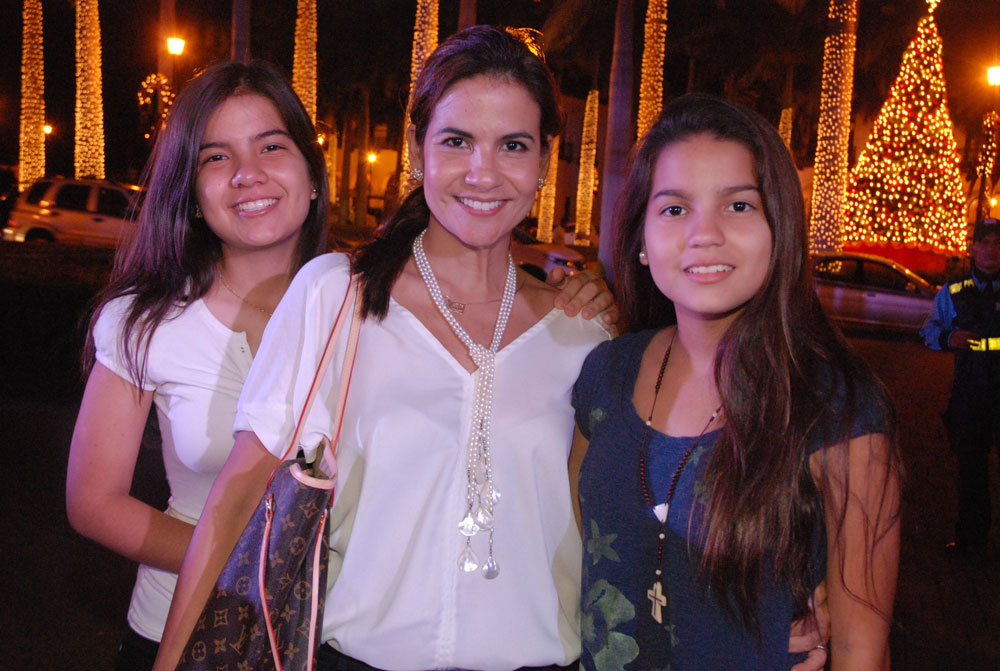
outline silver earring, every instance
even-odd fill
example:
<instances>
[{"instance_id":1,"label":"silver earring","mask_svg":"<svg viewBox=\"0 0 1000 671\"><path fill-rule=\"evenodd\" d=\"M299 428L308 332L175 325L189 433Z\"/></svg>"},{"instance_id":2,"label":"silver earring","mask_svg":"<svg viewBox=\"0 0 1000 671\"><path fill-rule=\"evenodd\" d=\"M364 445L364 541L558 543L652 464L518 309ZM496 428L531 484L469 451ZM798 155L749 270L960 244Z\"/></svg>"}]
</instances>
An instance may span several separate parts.
<instances>
[{"instance_id":1,"label":"silver earring","mask_svg":"<svg viewBox=\"0 0 1000 671\"><path fill-rule=\"evenodd\" d=\"M411 168L411 176L413 180L419 181L423 181L424 177L424 172L419 168Z\"/></svg>"},{"instance_id":2,"label":"silver earring","mask_svg":"<svg viewBox=\"0 0 1000 671\"><path fill-rule=\"evenodd\" d=\"M639 259L640 263L644 263L647 262L647 254L645 250L641 250L639 253Z\"/></svg>"},{"instance_id":3,"label":"silver earring","mask_svg":"<svg viewBox=\"0 0 1000 671\"><path fill-rule=\"evenodd\" d=\"M539 178L538 179L538 190L541 191L546 185L546 181L545 177L541 177Z\"/></svg>"},{"instance_id":4,"label":"silver earring","mask_svg":"<svg viewBox=\"0 0 1000 671\"><path fill-rule=\"evenodd\" d=\"M318 190L316 186L313 186L311 190L311 191L313 195L317 195L318 194Z\"/></svg>"}]
</instances>

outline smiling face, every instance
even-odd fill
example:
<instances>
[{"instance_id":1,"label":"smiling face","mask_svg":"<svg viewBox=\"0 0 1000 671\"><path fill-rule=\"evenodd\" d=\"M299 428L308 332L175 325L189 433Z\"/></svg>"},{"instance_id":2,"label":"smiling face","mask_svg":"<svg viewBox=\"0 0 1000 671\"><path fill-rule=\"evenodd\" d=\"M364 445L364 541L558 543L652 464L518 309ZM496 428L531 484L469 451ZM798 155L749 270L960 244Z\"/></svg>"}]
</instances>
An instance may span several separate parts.
<instances>
[{"instance_id":1,"label":"smiling face","mask_svg":"<svg viewBox=\"0 0 1000 671\"><path fill-rule=\"evenodd\" d=\"M656 161L644 221L643 240L652 277L658 289L673 302L679 319L690 317L705 319L725 318L735 314L761 289L768 274L772 249L772 232L766 219L751 152L743 144L702 133L671 143L661 151Z\"/></svg>"},{"instance_id":2,"label":"smiling face","mask_svg":"<svg viewBox=\"0 0 1000 671\"><path fill-rule=\"evenodd\" d=\"M510 232L530 211L549 154L541 139L541 112L538 104L524 87L508 80L480 75L459 81L447 91L434 108L422 145L417 145L412 127L410 133L415 165L424 171L424 195L431 212L430 229L440 226L467 247L479 249L491 247L506 239Z\"/></svg>"},{"instance_id":3,"label":"smiling face","mask_svg":"<svg viewBox=\"0 0 1000 671\"><path fill-rule=\"evenodd\" d=\"M200 144L196 184L197 198L206 223L227 248L248 250L286 245L291 249L295 245L315 194L312 189L311 176L304 156L290 136L277 108L268 98L256 93L231 96L214 111L207 124Z\"/></svg>"}]
</instances>

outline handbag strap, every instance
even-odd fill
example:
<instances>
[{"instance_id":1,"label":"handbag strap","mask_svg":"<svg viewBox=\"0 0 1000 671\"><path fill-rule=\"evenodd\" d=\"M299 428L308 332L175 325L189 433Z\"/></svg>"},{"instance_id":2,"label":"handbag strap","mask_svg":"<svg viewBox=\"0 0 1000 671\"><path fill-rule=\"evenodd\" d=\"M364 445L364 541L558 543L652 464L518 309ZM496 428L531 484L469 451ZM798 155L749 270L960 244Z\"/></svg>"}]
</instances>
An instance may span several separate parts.
<instances>
[{"instance_id":1,"label":"handbag strap","mask_svg":"<svg viewBox=\"0 0 1000 671\"><path fill-rule=\"evenodd\" d=\"M281 464L296 450L310 409L316 396L338 340L346 321L349 306L353 294L353 309L338 393L337 403L333 417L333 436L331 448L335 454L336 446L340 433L349 385L351 379L362 320L359 282L356 277L352 276L346 293L321 357L290 443L268 480L268 487ZM324 445L324 459L328 450Z\"/></svg>"}]
</instances>

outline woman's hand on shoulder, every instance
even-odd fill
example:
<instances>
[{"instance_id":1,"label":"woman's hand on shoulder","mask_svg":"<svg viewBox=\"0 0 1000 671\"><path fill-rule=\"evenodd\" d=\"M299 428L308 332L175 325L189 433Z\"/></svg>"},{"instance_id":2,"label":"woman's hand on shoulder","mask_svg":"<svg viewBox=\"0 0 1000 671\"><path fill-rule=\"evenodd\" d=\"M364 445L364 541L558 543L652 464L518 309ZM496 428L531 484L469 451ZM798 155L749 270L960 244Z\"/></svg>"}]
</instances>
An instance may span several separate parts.
<instances>
[{"instance_id":1,"label":"woman's hand on shoulder","mask_svg":"<svg viewBox=\"0 0 1000 671\"><path fill-rule=\"evenodd\" d=\"M548 275L545 282L561 291L555 299L555 307L562 310L570 317L580 313L584 319L590 319L600 314L603 321L611 327L618 322L618 310L612 293L605 281L586 269L569 275L564 268L556 267Z\"/></svg>"}]
</instances>

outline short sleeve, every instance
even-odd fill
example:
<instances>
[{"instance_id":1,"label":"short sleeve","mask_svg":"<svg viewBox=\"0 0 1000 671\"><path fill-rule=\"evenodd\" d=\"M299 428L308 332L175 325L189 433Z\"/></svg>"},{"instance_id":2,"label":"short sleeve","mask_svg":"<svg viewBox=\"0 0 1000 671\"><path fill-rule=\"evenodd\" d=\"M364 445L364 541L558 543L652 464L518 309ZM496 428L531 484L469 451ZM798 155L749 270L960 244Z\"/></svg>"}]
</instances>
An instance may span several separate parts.
<instances>
[{"instance_id":1,"label":"short sleeve","mask_svg":"<svg viewBox=\"0 0 1000 671\"><path fill-rule=\"evenodd\" d=\"M299 271L269 321L240 397L233 431L252 431L270 453L280 457L287 449L338 312L344 303L350 278L349 260L342 254L330 254L315 258ZM331 408L336 398L336 388L343 359L347 333L345 328L304 426L300 442L309 452L325 437L329 438L332 429Z\"/></svg>"},{"instance_id":2,"label":"short sleeve","mask_svg":"<svg viewBox=\"0 0 1000 671\"><path fill-rule=\"evenodd\" d=\"M890 400L873 385L864 384L857 380L845 380L842 376L838 376L832 390L824 419L820 424L821 429L815 431L810 451L868 434L886 434L892 432L892 417L893 413ZM852 392L849 399L848 389Z\"/></svg>"},{"instance_id":3,"label":"short sleeve","mask_svg":"<svg viewBox=\"0 0 1000 671\"><path fill-rule=\"evenodd\" d=\"M612 350L612 341L607 341L597 346L586 358L572 392L572 402L575 412L576 425L587 439L591 440L591 410L594 406L599 387L602 381L608 380L607 370Z\"/></svg>"},{"instance_id":4,"label":"short sleeve","mask_svg":"<svg viewBox=\"0 0 1000 671\"><path fill-rule=\"evenodd\" d=\"M110 301L103 306L93 329L93 335L97 361L123 379L134 384L133 376L129 374L122 348L121 335L126 316L131 305L131 297L119 297ZM145 391L152 391L156 388L147 380L143 386Z\"/></svg>"}]
</instances>

